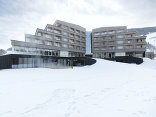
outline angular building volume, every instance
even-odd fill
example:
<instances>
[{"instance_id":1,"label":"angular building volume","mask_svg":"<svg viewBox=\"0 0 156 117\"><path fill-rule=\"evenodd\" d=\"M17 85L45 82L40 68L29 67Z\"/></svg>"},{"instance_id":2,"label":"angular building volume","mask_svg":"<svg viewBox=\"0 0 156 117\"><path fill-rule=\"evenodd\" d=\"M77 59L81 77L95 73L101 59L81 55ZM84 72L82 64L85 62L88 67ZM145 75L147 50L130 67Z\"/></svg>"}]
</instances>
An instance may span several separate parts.
<instances>
[{"instance_id":1,"label":"angular building volume","mask_svg":"<svg viewBox=\"0 0 156 117\"><path fill-rule=\"evenodd\" d=\"M143 57L145 56L146 46L146 36L138 36L137 37L136 32L128 32L126 26L119 26L115 27L105 27L94 29L92 31L92 49L93 57L102 58L114 58L118 56L128 56L139 57Z\"/></svg>"},{"instance_id":2,"label":"angular building volume","mask_svg":"<svg viewBox=\"0 0 156 117\"><path fill-rule=\"evenodd\" d=\"M47 24L48 25L44 28L46 29L37 29L35 35L27 34L25 36L25 42L13 40L11 42L12 46L12 50L14 54L18 54L35 55L49 56L66 57L81 57L85 55L86 49L86 29L78 25L73 24L58 20L56 20L54 24L55 25Z\"/></svg>"}]
</instances>

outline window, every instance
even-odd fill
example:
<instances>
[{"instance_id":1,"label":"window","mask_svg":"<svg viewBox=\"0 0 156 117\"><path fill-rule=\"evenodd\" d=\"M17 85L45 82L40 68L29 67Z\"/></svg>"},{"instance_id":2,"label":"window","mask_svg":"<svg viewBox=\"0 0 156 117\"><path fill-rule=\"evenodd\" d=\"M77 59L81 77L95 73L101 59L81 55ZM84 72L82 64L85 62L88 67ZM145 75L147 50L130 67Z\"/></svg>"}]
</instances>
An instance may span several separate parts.
<instances>
[{"instance_id":1,"label":"window","mask_svg":"<svg viewBox=\"0 0 156 117\"><path fill-rule=\"evenodd\" d=\"M84 46L83 48L82 46L82 50L85 50Z\"/></svg>"},{"instance_id":2,"label":"window","mask_svg":"<svg viewBox=\"0 0 156 117\"><path fill-rule=\"evenodd\" d=\"M85 35L85 32L82 32L83 35Z\"/></svg>"},{"instance_id":3,"label":"window","mask_svg":"<svg viewBox=\"0 0 156 117\"><path fill-rule=\"evenodd\" d=\"M43 35L40 31L39 33L38 31L37 36L42 36Z\"/></svg>"},{"instance_id":4,"label":"window","mask_svg":"<svg viewBox=\"0 0 156 117\"><path fill-rule=\"evenodd\" d=\"M143 42L143 40L142 39L138 39L137 42Z\"/></svg>"},{"instance_id":5,"label":"window","mask_svg":"<svg viewBox=\"0 0 156 117\"><path fill-rule=\"evenodd\" d=\"M61 24L57 23L54 25L57 27L61 27Z\"/></svg>"},{"instance_id":6,"label":"window","mask_svg":"<svg viewBox=\"0 0 156 117\"><path fill-rule=\"evenodd\" d=\"M93 49L98 50L100 49L96 47L96 48Z\"/></svg>"},{"instance_id":7,"label":"window","mask_svg":"<svg viewBox=\"0 0 156 117\"><path fill-rule=\"evenodd\" d=\"M51 35L47 34L45 34L46 39L47 38L51 38Z\"/></svg>"},{"instance_id":8,"label":"window","mask_svg":"<svg viewBox=\"0 0 156 117\"><path fill-rule=\"evenodd\" d=\"M80 50L80 46L77 46L76 49Z\"/></svg>"},{"instance_id":9,"label":"window","mask_svg":"<svg viewBox=\"0 0 156 117\"><path fill-rule=\"evenodd\" d=\"M63 32L63 35L67 36L69 34L67 32Z\"/></svg>"},{"instance_id":10,"label":"window","mask_svg":"<svg viewBox=\"0 0 156 117\"><path fill-rule=\"evenodd\" d=\"M75 35L76 39L80 39L80 36L76 35L76 37Z\"/></svg>"},{"instance_id":11,"label":"window","mask_svg":"<svg viewBox=\"0 0 156 117\"><path fill-rule=\"evenodd\" d=\"M131 43L131 40L128 40L127 43Z\"/></svg>"},{"instance_id":12,"label":"window","mask_svg":"<svg viewBox=\"0 0 156 117\"><path fill-rule=\"evenodd\" d=\"M63 47L67 48L69 46L66 44L62 44L62 48Z\"/></svg>"},{"instance_id":13,"label":"window","mask_svg":"<svg viewBox=\"0 0 156 117\"><path fill-rule=\"evenodd\" d=\"M124 35L117 35L116 38L124 38Z\"/></svg>"},{"instance_id":14,"label":"window","mask_svg":"<svg viewBox=\"0 0 156 117\"><path fill-rule=\"evenodd\" d=\"M123 41L117 41L117 44L123 44Z\"/></svg>"},{"instance_id":15,"label":"window","mask_svg":"<svg viewBox=\"0 0 156 117\"><path fill-rule=\"evenodd\" d=\"M117 49L123 49L123 46L117 46Z\"/></svg>"},{"instance_id":16,"label":"window","mask_svg":"<svg viewBox=\"0 0 156 117\"><path fill-rule=\"evenodd\" d=\"M48 41L45 41L45 45L52 45L52 42Z\"/></svg>"},{"instance_id":17,"label":"window","mask_svg":"<svg viewBox=\"0 0 156 117\"><path fill-rule=\"evenodd\" d=\"M101 35L106 35L108 33L106 32L102 32Z\"/></svg>"},{"instance_id":18,"label":"window","mask_svg":"<svg viewBox=\"0 0 156 117\"><path fill-rule=\"evenodd\" d=\"M63 41L68 41L68 39L66 38L62 38Z\"/></svg>"},{"instance_id":19,"label":"window","mask_svg":"<svg viewBox=\"0 0 156 117\"><path fill-rule=\"evenodd\" d=\"M106 48L104 47L102 47L101 50L106 50Z\"/></svg>"},{"instance_id":20,"label":"window","mask_svg":"<svg viewBox=\"0 0 156 117\"><path fill-rule=\"evenodd\" d=\"M82 40L85 41L85 39L86 38L82 37Z\"/></svg>"},{"instance_id":21,"label":"window","mask_svg":"<svg viewBox=\"0 0 156 117\"><path fill-rule=\"evenodd\" d=\"M124 30L120 29L122 30L118 30L115 32L119 33L124 32Z\"/></svg>"},{"instance_id":22,"label":"window","mask_svg":"<svg viewBox=\"0 0 156 117\"><path fill-rule=\"evenodd\" d=\"M54 46L60 47L62 45L58 42L56 42L55 41Z\"/></svg>"},{"instance_id":23,"label":"window","mask_svg":"<svg viewBox=\"0 0 156 117\"><path fill-rule=\"evenodd\" d=\"M127 37L131 37L133 36L129 34L127 35L125 36Z\"/></svg>"},{"instance_id":24,"label":"window","mask_svg":"<svg viewBox=\"0 0 156 117\"><path fill-rule=\"evenodd\" d=\"M116 48L114 46L110 46L109 49L111 50Z\"/></svg>"},{"instance_id":25,"label":"window","mask_svg":"<svg viewBox=\"0 0 156 117\"><path fill-rule=\"evenodd\" d=\"M76 30L76 33L80 33L80 30Z\"/></svg>"},{"instance_id":26,"label":"window","mask_svg":"<svg viewBox=\"0 0 156 117\"><path fill-rule=\"evenodd\" d=\"M74 34L71 34L68 36L74 38Z\"/></svg>"},{"instance_id":27,"label":"window","mask_svg":"<svg viewBox=\"0 0 156 117\"><path fill-rule=\"evenodd\" d=\"M94 41L100 40L98 38L94 38Z\"/></svg>"},{"instance_id":28,"label":"window","mask_svg":"<svg viewBox=\"0 0 156 117\"><path fill-rule=\"evenodd\" d=\"M114 31L108 31L107 34L114 34L116 32Z\"/></svg>"},{"instance_id":29,"label":"window","mask_svg":"<svg viewBox=\"0 0 156 117\"><path fill-rule=\"evenodd\" d=\"M74 43L74 40L72 39L69 40L70 43Z\"/></svg>"},{"instance_id":30,"label":"window","mask_svg":"<svg viewBox=\"0 0 156 117\"><path fill-rule=\"evenodd\" d=\"M74 45L69 45L69 49L70 48L74 49Z\"/></svg>"},{"instance_id":31,"label":"window","mask_svg":"<svg viewBox=\"0 0 156 117\"><path fill-rule=\"evenodd\" d=\"M51 28L47 28L47 32L48 31L52 32L52 29Z\"/></svg>"},{"instance_id":32,"label":"window","mask_svg":"<svg viewBox=\"0 0 156 117\"><path fill-rule=\"evenodd\" d=\"M31 42L31 38L26 37L26 39L25 37L26 42Z\"/></svg>"},{"instance_id":33,"label":"window","mask_svg":"<svg viewBox=\"0 0 156 117\"><path fill-rule=\"evenodd\" d=\"M68 30L68 26L64 25L62 27L67 30Z\"/></svg>"},{"instance_id":34,"label":"window","mask_svg":"<svg viewBox=\"0 0 156 117\"><path fill-rule=\"evenodd\" d=\"M101 34L97 32L93 34L95 35L93 36L99 36Z\"/></svg>"},{"instance_id":35,"label":"window","mask_svg":"<svg viewBox=\"0 0 156 117\"><path fill-rule=\"evenodd\" d=\"M85 44L86 43L82 42L82 45L85 46Z\"/></svg>"},{"instance_id":36,"label":"window","mask_svg":"<svg viewBox=\"0 0 156 117\"><path fill-rule=\"evenodd\" d=\"M61 31L54 29L54 33L61 34Z\"/></svg>"},{"instance_id":37,"label":"window","mask_svg":"<svg viewBox=\"0 0 156 117\"><path fill-rule=\"evenodd\" d=\"M61 40L61 37L59 36L55 36L54 39L59 40Z\"/></svg>"},{"instance_id":38,"label":"window","mask_svg":"<svg viewBox=\"0 0 156 117\"><path fill-rule=\"evenodd\" d=\"M136 37L136 34L132 34L132 37Z\"/></svg>"},{"instance_id":39,"label":"window","mask_svg":"<svg viewBox=\"0 0 156 117\"><path fill-rule=\"evenodd\" d=\"M34 43L38 44L42 44L42 41L38 39L37 40L36 38Z\"/></svg>"},{"instance_id":40,"label":"window","mask_svg":"<svg viewBox=\"0 0 156 117\"><path fill-rule=\"evenodd\" d=\"M100 44L97 42L94 43L95 47L96 46Z\"/></svg>"},{"instance_id":41,"label":"window","mask_svg":"<svg viewBox=\"0 0 156 117\"><path fill-rule=\"evenodd\" d=\"M69 30L74 32L74 28L70 28Z\"/></svg>"},{"instance_id":42,"label":"window","mask_svg":"<svg viewBox=\"0 0 156 117\"><path fill-rule=\"evenodd\" d=\"M133 46L131 45L125 47L128 49L133 48Z\"/></svg>"},{"instance_id":43,"label":"window","mask_svg":"<svg viewBox=\"0 0 156 117\"><path fill-rule=\"evenodd\" d=\"M137 45L137 48L145 48L145 45Z\"/></svg>"},{"instance_id":44,"label":"window","mask_svg":"<svg viewBox=\"0 0 156 117\"><path fill-rule=\"evenodd\" d=\"M80 44L80 41L76 41L77 44Z\"/></svg>"}]
</instances>

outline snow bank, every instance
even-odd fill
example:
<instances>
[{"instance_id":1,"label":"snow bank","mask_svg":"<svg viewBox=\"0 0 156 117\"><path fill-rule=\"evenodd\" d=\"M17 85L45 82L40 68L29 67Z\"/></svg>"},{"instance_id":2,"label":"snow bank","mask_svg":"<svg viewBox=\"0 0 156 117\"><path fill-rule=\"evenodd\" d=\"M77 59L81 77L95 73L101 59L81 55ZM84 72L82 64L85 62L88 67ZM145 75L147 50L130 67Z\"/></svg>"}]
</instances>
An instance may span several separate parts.
<instances>
[{"instance_id":1,"label":"snow bank","mask_svg":"<svg viewBox=\"0 0 156 117\"><path fill-rule=\"evenodd\" d=\"M156 60L144 59L144 63L140 65L121 63L115 62L99 59L97 59L97 63L91 66L80 67L76 67L72 69L50 69L42 68L24 69L20 69L0 70L0 117L155 117L156 113L155 109L156 107L156 71L155 73Z\"/></svg>"}]
</instances>

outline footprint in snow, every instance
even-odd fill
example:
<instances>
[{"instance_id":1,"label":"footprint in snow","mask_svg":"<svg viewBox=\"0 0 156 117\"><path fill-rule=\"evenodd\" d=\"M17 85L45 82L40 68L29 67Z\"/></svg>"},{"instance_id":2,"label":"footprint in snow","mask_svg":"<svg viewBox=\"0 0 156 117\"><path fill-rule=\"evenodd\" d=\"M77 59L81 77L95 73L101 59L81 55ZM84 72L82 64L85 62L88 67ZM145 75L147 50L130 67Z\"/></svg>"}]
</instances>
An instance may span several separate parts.
<instances>
[{"instance_id":1,"label":"footprint in snow","mask_svg":"<svg viewBox=\"0 0 156 117\"><path fill-rule=\"evenodd\" d=\"M69 113L65 113L64 116L66 117L70 117L71 114Z\"/></svg>"}]
</instances>

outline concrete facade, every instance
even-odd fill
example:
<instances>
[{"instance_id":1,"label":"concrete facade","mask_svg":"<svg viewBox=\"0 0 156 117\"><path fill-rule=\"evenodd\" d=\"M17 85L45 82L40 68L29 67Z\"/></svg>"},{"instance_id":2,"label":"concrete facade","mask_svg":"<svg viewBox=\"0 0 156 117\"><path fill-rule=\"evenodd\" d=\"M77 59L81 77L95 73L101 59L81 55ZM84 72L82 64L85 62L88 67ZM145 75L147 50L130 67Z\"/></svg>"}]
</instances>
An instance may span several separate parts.
<instances>
[{"instance_id":1,"label":"concrete facade","mask_svg":"<svg viewBox=\"0 0 156 117\"><path fill-rule=\"evenodd\" d=\"M112 58L118 56L127 56L142 57L144 56L146 49L146 36L137 36L136 32L128 32L126 26L119 26L115 27L103 27L95 29L92 30L92 49L93 57L102 58Z\"/></svg>"},{"instance_id":2,"label":"concrete facade","mask_svg":"<svg viewBox=\"0 0 156 117\"><path fill-rule=\"evenodd\" d=\"M13 40L11 41L12 46L12 50L15 54L42 55L50 56L69 57L81 57L85 55L86 49L86 29L78 25L65 22L64 21L56 20L54 24L55 25L47 24L45 28L46 29L37 29L35 35L27 34L25 36L25 42Z\"/></svg>"}]
</instances>

